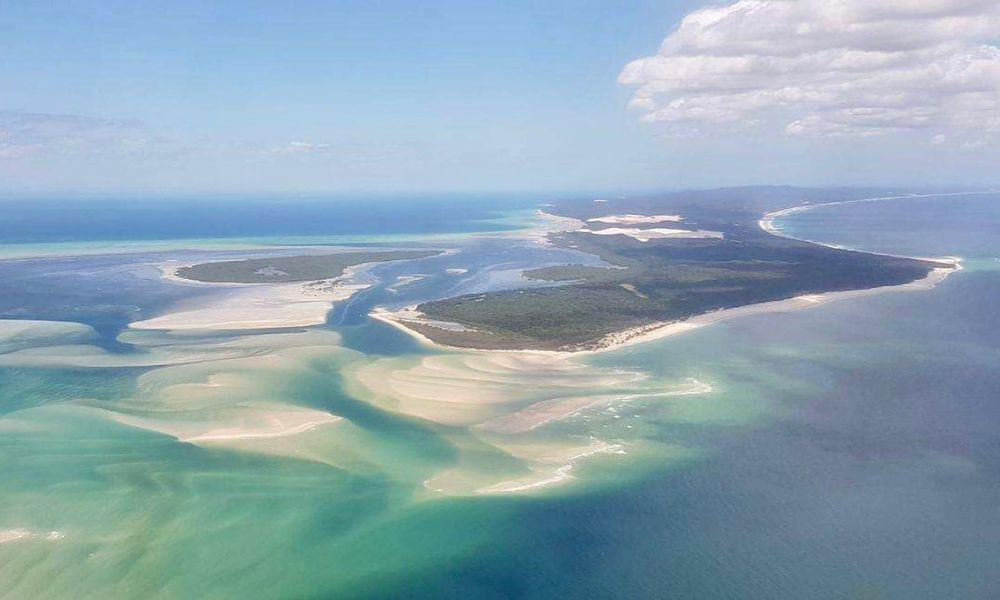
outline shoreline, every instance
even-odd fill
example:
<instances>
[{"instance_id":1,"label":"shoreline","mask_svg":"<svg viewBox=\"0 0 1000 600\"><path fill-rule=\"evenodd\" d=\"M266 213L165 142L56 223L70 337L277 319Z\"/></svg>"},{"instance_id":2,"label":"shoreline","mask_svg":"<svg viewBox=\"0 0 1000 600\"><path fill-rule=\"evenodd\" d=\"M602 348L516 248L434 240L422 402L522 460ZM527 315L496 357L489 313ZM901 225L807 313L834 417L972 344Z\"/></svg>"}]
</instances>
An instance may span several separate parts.
<instances>
[{"instance_id":1,"label":"shoreline","mask_svg":"<svg viewBox=\"0 0 1000 600\"><path fill-rule=\"evenodd\" d=\"M369 313L369 317L396 328L431 348L450 351L526 353L570 357L611 352L624 348L673 336L716 323L740 317L805 309L825 304L833 301L903 291L926 291L934 288L954 272L962 270L961 257L918 257L868 252L868 254L929 261L947 264L952 266L932 268L923 278L906 283L853 290L833 291L802 295L784 299L715 310L677 321L655 323L610 334L596 343L596 347L566 350L512 349L489 349L446 345L435 341L426 335L406 325L406 320L423 321L421 314L413 306L396 312L379 307ZM768 234L831 248L860 252L866 251L786 235L773 223L776 218L820 207L861 202L922 197L953 196L975 194L996 194L991 191L955 192L932 194L909 194L795 206L763 214L757 225Z\"/></svg>"},{"instance_id":2,"label":"shoreline","mask_svg":"<svg viewBox=\"0 0 1000 600\"><path fill-rule=\"evenodd\" d=\"M180 277L176 271L186 265L162 263L160 267L162 280L177 285L214 288L231 291L200 306L180 307L176 310L130 323L127 327L134 330L199 331L234 331L304 327L324 324L335 303L344 301L375 284L365 283L347 283L374 263L365 263L345 268L343 274L332 279L301 282L269 283L204 282Z\"/></svg>"},{"instance_id":3,"label":"shoreline","mask_svg":"<svg viewBox=\"0 0 1000 600\"><path fill-rule=\"evenodd\" d=\"M519 353L571 357L605 353L677 335L716 323L740 317L793 311L815 307L839 300L897 292L930 290L954 272L961 269L960 263L952 268L934 268L923 278L903 284L854 290L835 291L802 295L784 299L715 310L678 321L654 323L634 329L617 332L605 338L606 342L596 347L571 350L507 349L488 349L445 345L406 325L407 317L397 315L404 312L413 313L412 309L394 312L380 307L369 313L369 317L403 331L426 346L440 350L485 353Z\"/></svg>"},{"instance_id":4,"label":"shoreline","mask_svg":"<svg viewBox=\"0 0 1000 600\"><path fill-rule=\"evenodd\" d=\"M830 248L897 258L903 258L936 262L952 263L960 270L962 257L951 256L939 257L923 257L866 251L866 250L804 238L793 236L785 232L774 224L775 219L797 213L825 207L890 200L895 200L973 195L998 195L1000 191L994 190L982 190L962 192L948 192L924 194L906 194L874 197L810 204L803 204L766 213L757 222L759 228L772 235L798 241L810 243Z\"/></svg>"}]
</instances>

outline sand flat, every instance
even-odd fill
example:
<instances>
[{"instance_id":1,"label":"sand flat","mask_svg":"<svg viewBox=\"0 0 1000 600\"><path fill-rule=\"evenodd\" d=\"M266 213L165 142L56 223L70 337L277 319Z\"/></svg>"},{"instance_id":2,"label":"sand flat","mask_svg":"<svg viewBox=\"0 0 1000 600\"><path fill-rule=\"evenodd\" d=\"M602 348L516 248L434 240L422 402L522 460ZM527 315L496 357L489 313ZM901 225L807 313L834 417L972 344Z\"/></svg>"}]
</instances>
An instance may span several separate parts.
<instances>
[{"instance_id":1,"label":"sand flat","mask_svg":"<svg viewBox=\"0 0 1000 600\"><path fill-rule=\"evenodd\" d=\"M327 287L298 283L283 284L259 284L245 285L214 299L204 306L177 311L129 324L132 329L175 330L244 330L307 326L323 324L334 302L346 300L359 291L371 286L366 284L349 284L331 283Z\"/></svg>"},{"instance_id":2,"label":"sand flat","mask_svg":"<svg viewBox=\"0 0 1000 600\"><path fill-rule=\"evenodd\" d=\"M564 397L538 402L512 414L496 418L475 427L481 430L495 433L510 434L525 433L554 422L565 420L588 410L613 406L617 404L642 399L667 398L674 396L682 396L711 393L713 389L711 385L692 379L685 384L672 389L656 392L624 394L601 394Z\"/></svg>"}]
</instances>

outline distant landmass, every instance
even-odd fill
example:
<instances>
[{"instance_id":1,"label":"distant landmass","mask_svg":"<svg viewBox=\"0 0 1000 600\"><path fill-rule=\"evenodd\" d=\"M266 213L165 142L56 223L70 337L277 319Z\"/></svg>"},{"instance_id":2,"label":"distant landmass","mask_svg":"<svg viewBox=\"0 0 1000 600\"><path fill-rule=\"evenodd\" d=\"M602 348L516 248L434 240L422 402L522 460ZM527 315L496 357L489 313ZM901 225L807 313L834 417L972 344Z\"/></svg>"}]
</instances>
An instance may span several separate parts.
<instances>
[{"instance_id":1,"label":"distant landmass","mask_svg":"<svg viewBox=\"0 0 1000 600\"><path fill-rule=\"evenodd\" d=\"M441 253L438 251L371 251L367 252L348 252L331 254L265 258L202 263L177 269L176 274L183 278L204 282L227 283L264 283L313 281L340 277L348 267L370 263L424 258Z\"/></svg>"},{"instance_id":2,"label":"distant landmass","mask_svg":"<svg viewBox=\"0 0 1000 600\"><path fill-rule=\"evenodd\" d=\"M846 250L774 235L759 224L767 213L796 206L892 193L881 190L805 190L793 188L735 188L627 199L563 202L546 209L551 215L578 220L579 226L549 235L550 243L599 256L609 264L606 268L572 264L526 271L526 277L562 285L461 296L420 304L410 318L396 321L442 345L461 347L500 349L592 350L663 325L718 310L814 294L900 285L926 278L934 269L951 269L953 264ZM460 326L442 327L444 322Z\"/></svg>"}]
</instances>

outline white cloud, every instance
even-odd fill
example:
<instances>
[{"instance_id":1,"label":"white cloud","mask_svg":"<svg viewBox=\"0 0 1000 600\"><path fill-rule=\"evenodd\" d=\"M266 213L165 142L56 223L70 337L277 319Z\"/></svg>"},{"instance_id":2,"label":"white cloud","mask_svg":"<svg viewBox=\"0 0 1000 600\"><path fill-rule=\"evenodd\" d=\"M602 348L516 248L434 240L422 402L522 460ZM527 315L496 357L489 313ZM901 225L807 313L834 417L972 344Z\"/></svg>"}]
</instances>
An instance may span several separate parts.
<instances>
[{"instance_id":1,"label":"white cloud","mask_svg":"<svg viewBox=\"0 0 1000 600\"><path fill-rule=\"evenodd\" d=\"M113 155L142 153L154 147L164 150L169 141L152 133L141 123L134 121L105 119L69 114L55 114L2 110L0 114L0 159L17 159L35 156L70 155Z\"/></svg>"},{"instance_id":2,"label":"white cloud","mask_svg":"<svg viewBox=\"0 0 1000 600\"><path fill-rule=\"evenodd\" d=\"M702 9L689 14L663 42L657 55L630 62L619 75L620 83L637 88L628 106L643 113L642 120L664 124L669 131L689 131L693 128L765 127L794 136L872 136L907 131L928 131L928 139L951 132L1000 132L1000 49L995 45L1000 37L1000 0L741 0L731 5Z\"/></svg>"},{"instance_id":3,"label":"white cloud","mask_svg":"<svg viewBox=\"0 0 1000 600\"><path fill-rule=\"evenodd\" d=\"M314 143L299 141L292 141L285 145L277 147L271 149L271 152L277 154L309 154L329 152L334 147L328 143Z\"/></svg>"}]
</instances>

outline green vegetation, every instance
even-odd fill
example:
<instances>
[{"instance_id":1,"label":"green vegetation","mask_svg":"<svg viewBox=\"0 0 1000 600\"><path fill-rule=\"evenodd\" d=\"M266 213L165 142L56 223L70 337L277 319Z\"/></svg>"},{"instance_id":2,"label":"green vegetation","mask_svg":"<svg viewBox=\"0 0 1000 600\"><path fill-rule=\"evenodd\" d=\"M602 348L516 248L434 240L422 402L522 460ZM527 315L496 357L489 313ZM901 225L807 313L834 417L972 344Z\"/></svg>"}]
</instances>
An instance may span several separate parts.
<instances>
[{"instance_id":1,"label":"green vegetation","mask_svg":"<svg viewBox=\"0 0 1000 600\"><path fill-rule=\"evenodd\" d=\"M552 235L554 243L600 256L611 268L571 265L535 269L524 273L530 278L566 283L559 286L464 296L421 304L419 309L433 319L459 323L477 332L442 332L432 327L422 327L421 332L442 343L465 347L571 349L595 347L607 334L660 322L680 320L714 310L788 298L804 294L867 288L907 283L925 277L931 268L951 265L837 249L770 235L756 225L763 211L739 196L695 201L682 195L658 199L646 198L594 206L581 203L559 207L559 214L584 219L595 216L629 213L647 214L676 213L684 215L686 225L725 233L725 239L664 239L642 242L626 236L600 236L575 232Z\"/></svg>"},{"instance_id":2,"label":"green vegetation","mask_svg":"<svg viewBox=\"0 0 1000 600\"><path fill-rule=\"evenodd\" d=\"M177 274L181 277L202 282L257 283L310 281L335 278L343 274L346 268L366 263L424 258L438 254L438 251L370 251L368 252L349 252L333 254L266 258L204 263L178 269Z\"/></svg>"}]
</instances>

